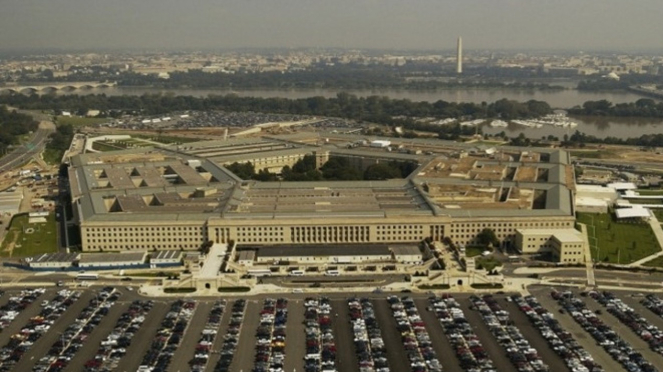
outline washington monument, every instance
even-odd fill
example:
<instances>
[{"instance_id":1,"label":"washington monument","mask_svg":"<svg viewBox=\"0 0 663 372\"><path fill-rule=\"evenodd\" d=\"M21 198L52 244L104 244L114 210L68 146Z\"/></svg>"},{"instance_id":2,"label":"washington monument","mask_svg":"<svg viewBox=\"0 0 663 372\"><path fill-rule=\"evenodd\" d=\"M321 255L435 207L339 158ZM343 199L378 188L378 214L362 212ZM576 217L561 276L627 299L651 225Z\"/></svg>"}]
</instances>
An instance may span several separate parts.
<instances>
[{"instance_id":1,"label":"washington monument","mask_svg":"<svg viewBox=\"0 0 663 372\"><path fill-rule=\"evenodd\" d=\"M458 36L457 45L457 71L456 69L457 74L462 74L462 38Z\"/></svg>"}]
</instances>

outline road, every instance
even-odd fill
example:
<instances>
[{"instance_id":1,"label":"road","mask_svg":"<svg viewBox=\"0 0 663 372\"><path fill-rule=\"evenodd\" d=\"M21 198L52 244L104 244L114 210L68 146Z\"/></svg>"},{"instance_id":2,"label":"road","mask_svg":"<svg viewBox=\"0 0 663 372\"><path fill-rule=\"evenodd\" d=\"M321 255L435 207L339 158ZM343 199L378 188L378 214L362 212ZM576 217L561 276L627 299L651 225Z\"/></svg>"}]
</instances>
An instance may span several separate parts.
<instances>
[{"instance_id":1,"label":"road","mask_svg":"<svg viewBox=\"0 0 663 372\"><path fill-rule=\"evenodd\" d=\"M0 173L8 171L27 162L32 157L38 154L44 150L46 142L50 134L55 131L55 124L49 121L41 121L39 125L39 129L34 133L28 142L16 148L11 152L1 158L0 159Z\"/></svg>"}]
</instances>

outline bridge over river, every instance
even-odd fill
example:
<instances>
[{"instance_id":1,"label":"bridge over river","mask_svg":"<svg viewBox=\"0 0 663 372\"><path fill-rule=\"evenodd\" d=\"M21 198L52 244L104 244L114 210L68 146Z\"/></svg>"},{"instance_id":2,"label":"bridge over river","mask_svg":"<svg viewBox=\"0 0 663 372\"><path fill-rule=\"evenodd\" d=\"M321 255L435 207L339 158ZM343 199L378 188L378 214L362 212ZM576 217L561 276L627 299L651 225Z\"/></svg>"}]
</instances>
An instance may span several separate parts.
<instances>
[{"instance_id":1,"label":"bridge over river","mask_svg":"<svg viewBox=\"0 0 663 372\"><path fill-rule=\"evenodd\" d=\"M102 83L98 82L59 82L57 83L29 85L12 85L0 86L0 93L34 93L39 92L44 93L46 92L64 90L62 91L82 90L100 88L106 88L116 86L117 82L106 82Z\"/></svg>"}]
</instances>

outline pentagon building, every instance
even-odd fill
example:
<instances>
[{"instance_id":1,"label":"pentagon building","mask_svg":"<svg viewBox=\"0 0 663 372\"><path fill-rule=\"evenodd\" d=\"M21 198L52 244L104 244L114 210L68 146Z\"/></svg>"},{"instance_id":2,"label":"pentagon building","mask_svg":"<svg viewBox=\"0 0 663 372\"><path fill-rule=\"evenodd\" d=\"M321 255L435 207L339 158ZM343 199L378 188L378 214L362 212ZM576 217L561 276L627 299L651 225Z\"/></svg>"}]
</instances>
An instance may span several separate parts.
<instances>
[{"instance_id":1,"label":"pentagon building","mask_svg":"<svg viewBox=\"0 0 663 372\"><path fill-rule=\"evenodd\" d=\"M75 218L80 227L83 251L103 251L196 249L206 242L226 243L232 240L239 245L321 245L365 243L391 244L417 242L429 237L436 240L448 238L460 245L471 244L484 228L491 228L505 244L515 243L517 229L565 229L574 227L573 195L575 184L568 154L564 150L541 148L490 147L436 140L382 138L377 146L370 146L370 139L362 136L302 132L288 135L191 143L183 145L83 154L72 158L69 175ZM380 162L410 163L415 170L405 178L382 181L264 182L240 179L223 166L237 162L251 162L257 170L265 169L277 173L286 165L291 166L306 155L315 155L319 167L331 157L344 157L361 170Z\"/></svg>"}]
</instances>

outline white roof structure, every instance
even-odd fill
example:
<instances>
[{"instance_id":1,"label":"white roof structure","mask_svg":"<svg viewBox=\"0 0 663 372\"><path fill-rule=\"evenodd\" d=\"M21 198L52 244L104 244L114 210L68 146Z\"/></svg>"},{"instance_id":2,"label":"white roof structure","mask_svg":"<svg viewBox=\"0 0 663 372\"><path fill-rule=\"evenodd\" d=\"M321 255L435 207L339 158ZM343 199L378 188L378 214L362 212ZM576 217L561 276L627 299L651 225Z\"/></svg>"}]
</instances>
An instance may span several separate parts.
<instances>
[{"instance_id":1,"label":"white roof structure","mask_svg":"<svg viewBox=\"0 0 663 372\"><path fill-rule=\"evenodd\" d=\"M619 219L626 218L647 218L651 217L650 212L647 208L637 207L631 208L621 208L615 210L616 217Z\"/></svg>"}]
</instances>

